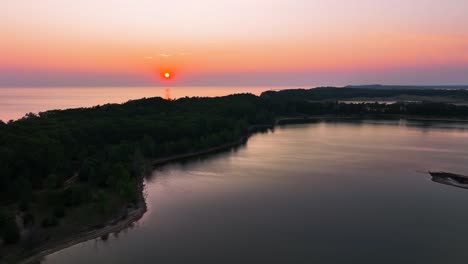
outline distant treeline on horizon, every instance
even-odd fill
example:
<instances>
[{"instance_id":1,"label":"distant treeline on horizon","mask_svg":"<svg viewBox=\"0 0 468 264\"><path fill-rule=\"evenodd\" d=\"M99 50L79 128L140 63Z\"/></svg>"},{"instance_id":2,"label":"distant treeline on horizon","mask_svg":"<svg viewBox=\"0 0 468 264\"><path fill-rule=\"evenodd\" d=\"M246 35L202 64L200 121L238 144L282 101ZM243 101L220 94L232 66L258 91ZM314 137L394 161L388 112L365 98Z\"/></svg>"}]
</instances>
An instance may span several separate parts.
<instances>
[{"instance_id":1,"label":"distant treeline on horizon","mask_svg":"<svg viewBox=\"0 0 468 264\"><path fill-rule=\"evenodd\" d=\"M344 87L347 88L352 88L371 89L468 89L468 85L388 85L376 84L373 84L369 85L349 85Z\"/></svg>"}]
</instances>

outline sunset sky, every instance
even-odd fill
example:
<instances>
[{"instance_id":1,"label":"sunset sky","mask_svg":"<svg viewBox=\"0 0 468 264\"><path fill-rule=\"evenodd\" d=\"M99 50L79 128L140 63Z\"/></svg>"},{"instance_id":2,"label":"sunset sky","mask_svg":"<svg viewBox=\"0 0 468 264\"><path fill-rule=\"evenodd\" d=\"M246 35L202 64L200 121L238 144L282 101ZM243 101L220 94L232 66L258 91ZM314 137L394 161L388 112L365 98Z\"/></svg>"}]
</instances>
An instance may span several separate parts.
<instances>
[{"instance_id":1,"label":"sunset sky","mask_svg":"<svg viewBox=\"0 0 468 264\"><path fill-rule=\"evenodd\" d=\"M238 0L234 1L216 0L172 0L168 1L152 0L72 0L15 0L0 2L0 86L76 86L99 85L162 85L161 72L171 71L173 85L276 85L307 86L381 83L390 84L468 84L468 0L346 0L312 1Z\"/></svg>"}]
</instances>

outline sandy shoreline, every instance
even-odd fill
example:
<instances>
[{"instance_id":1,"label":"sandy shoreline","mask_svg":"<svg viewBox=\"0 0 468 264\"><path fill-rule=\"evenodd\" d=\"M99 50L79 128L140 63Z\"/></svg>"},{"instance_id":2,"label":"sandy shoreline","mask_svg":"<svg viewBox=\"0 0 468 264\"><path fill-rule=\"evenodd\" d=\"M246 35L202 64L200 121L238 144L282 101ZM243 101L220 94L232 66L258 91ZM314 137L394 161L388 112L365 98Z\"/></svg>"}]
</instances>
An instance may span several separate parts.
<instances>
[{"instance_id":1,"label":"sandy shoreline","mask_svg":"<svg viewBox=\"0 0 468 264\"><path fill-rule=\"evenodd\" d=\"M22 264L33 263L39 261L46 256L66 248L94 239L110 234L119 232L127 228L137 221L143 216L147 209L144 194L144 179L142 176L138 187L139 191L138 201L136 207L129 210L124 218L120 219L116 222L105 226L101 228L95 228L72 235L67 239L49 242L27 254L29 256L18 262ZM112 219L108 223L116 220Z\"/></svg>"}]
</instances>

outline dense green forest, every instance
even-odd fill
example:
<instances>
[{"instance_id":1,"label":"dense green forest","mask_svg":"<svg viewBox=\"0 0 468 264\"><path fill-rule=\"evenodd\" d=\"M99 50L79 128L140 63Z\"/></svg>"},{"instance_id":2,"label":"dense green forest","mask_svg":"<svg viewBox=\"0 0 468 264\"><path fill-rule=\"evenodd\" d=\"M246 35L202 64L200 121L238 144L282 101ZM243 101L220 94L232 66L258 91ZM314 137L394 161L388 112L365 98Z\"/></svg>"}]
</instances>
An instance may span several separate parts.
<instances>
[{"instance_id":1,"label":"dense green forest","mask_svg":"<svg viewBox=\"0 0 468 264\"><path fill-rule=\"evenodd\" d=\"M48 111L37 114L27 114L24 118L6 123L0 121L0 234L4 244L14 244L20 242L23 248L33 248L54 234L52 230L59 226L74 225L94 226L116 214L123 205L130 205L135 203L140 191L137 187L143 175L150 170L149 161L174 155L193 152L236 141L247 134L249 126L256 124L273 124L276 118L284 117L327 114L344 115L366 114L387 115L420 115L462 117L468 117L468 107L438 102L402 103L389 104L367 103L352 104L339 102L340 99L365 96L388 97L396 93L417 94L427 96L451 96L459 98L468 98L468 92L460 90L447 91L431 90L385 90L320 88L313 90L291 90L264 93L260 96L245 94L211 98L184 98L170 101L159 98L150 98L130 101L124 104L110 104L88 108ZM20 236L20 230L33 230L24 235Z\"/></svg>"},{"instance_id":2,"label":"dense green forest","mask_svg":"<svg viewBox=\"0 0 468 264\"><path fill-rule=\"evenodd\" d=\"M458 89L468 89L468 85L388 85L374 84L372 85L350 85L345 87L345 88L349 88L370 89L382 89L386 90L393 89L406 90L410 89L431 90L429 89L438 90L444 90L451 89L449 90Z\"/></svg>"},{"instance_id":3,"label":"dense green forest","mask_svg":"<svg viewBox=\"0 0 468 264\"><path fill-rule=\"evenodd\" d=\"M466 117L468 114L468 90L445 90L395 89L347 88L325 87L312 89L296 89L277 91L269 91L262 93L261 97L269 101L270 109L274 110L274 115L311 115L328 114L347 115L354 114L397 115L411 115L434 116L457 117ZM418 101L409 100L405 100L409 95L419 99ZM390 103L380 102L374 102L387 99L394 102ZM364 100L368 102L362 102L352 103L353 100L360 101Z\"/></svg>"}]
</instances>

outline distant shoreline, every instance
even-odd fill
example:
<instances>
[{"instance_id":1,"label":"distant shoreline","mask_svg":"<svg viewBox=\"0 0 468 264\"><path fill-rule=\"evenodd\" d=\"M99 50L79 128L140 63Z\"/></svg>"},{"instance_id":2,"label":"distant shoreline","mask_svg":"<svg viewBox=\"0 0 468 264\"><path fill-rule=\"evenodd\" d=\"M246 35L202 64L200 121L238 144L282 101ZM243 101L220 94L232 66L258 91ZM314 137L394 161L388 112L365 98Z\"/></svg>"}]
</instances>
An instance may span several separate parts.
<instances>
[{"instance_id":1,"label":"distant shoreline","mask_svg":"<svg viewBox=\"0 0 468 264\"><path fill-rule=\"evenodd\" d=\"M468 122L468 118L464 119L459 118L437 117L430 117L406 115L405 116L399 115L385 115L379 114L381 115L323 115L296 117L286 117L278 119L275 123L277 125L295 124L302 123L314 122L318 121L337 120L350 120L354 119L365 120L402 120L400 119L411 121L422 121L445 122Z\"/></svg>"}]
</instances>

